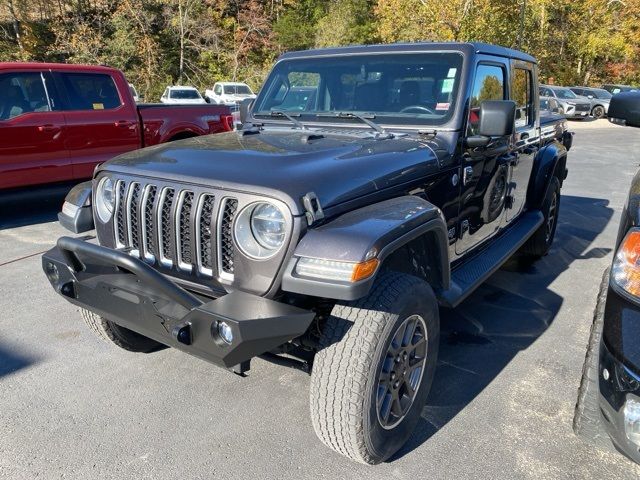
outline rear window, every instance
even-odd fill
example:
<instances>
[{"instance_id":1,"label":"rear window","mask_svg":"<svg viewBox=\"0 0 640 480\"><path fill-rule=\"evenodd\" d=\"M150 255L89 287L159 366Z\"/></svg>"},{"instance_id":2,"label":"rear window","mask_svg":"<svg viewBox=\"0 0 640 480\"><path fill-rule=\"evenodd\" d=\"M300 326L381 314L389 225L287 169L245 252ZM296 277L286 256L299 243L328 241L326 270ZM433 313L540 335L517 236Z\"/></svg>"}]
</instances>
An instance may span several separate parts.
<instances>
[{"instance_id":1,"label":"rear window","mask_svg":"<svg viewBox=\"0 0 640 480\"><path fill-rule=\"evenodd\" d=\"M247 85L227 85L225 87L224 85L224 90L225 94L229 94L248 95L252 93Z\"/></svg>"},{"instance_id":2,"label":"rear window","mask_svg":"<svg viewBox=\"0 0 640 480\"><path fill-rule=\"evenodd\" d=\"M111 76L106 74L61 73L60 76L68 94L68 104L67 110L96 110L113 109L118 108L121 104L121 100L114 82Z\"/></svg>"},{"instance_id":3,"label":"rear window","mask_svg":"<svg viewBox=\"0 0 640 480\"><path fill-rule=\"evenodd\" d=\"M199 93L195 90L187 89L183 89L179 90L171 90L170 94L170 98L177 99L199 99L200 97Z\"/></svg>"}]
</instances>

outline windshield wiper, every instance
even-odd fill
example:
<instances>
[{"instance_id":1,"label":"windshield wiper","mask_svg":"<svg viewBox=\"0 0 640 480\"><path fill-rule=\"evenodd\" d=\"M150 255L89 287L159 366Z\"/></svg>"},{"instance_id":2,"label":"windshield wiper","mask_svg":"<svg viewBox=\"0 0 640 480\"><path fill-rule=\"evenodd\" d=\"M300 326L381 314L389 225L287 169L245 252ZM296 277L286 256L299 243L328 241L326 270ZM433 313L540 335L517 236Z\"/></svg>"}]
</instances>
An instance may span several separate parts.
<instances>
[{"instance_id":1,"label":"windshield wiper","mask_svg":"<svg viewBox=\"0 0 640 480\"><path fill-rule=\"evenodd\" d=\"M287 119L293 123L296 127L301 129L304 130L308 130L308 127L307 127L298 120L293 117L292 115L280 110L274 110L269 113L273 117L283 117ZM296 115L300 116L300 114Z\"/></svg>"},{"instance_id":2,"label":"windshield wiper","mask_svg":"<svg viewBox=\"0 0 640 480\"><path fill-rule=\"evenodd\" d=\"M389 133L383 128L379 125L369 119L370 118L375 118L374 113L366 117L363 115L351 112L335 112L333 113L320 113L315 116L320 117L342 118L353 119L357 119L361 121L366 124L373 129L379 134L379 138L392 138L393 135Z\"/></svg>"}]
</instances>

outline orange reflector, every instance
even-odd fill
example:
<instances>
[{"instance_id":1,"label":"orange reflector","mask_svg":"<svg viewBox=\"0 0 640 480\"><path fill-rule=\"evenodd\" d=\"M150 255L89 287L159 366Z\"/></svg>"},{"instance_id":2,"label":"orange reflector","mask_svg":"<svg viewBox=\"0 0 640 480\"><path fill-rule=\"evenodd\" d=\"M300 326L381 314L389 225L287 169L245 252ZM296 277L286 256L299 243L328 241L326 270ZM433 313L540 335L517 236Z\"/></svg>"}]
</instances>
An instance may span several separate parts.
<instances>
[{"instance_id":1,"label":"orange reflector","mask_svg":"<svg viewBox=\"0 0 640 480\"><path fill-rule=\"evenodd\" d=\"M640 231L632 230L626 235L620 247L619 252L623 254L627 263L634 265L636 265L640 256Z\"/></svg>"},{"instance_id":2,"label":"orange reflector","mask_svg":"<svg viewBox=\"0 0 640 480\"><path fill-rule=\"evenodd\" d=\"M352 273L351 280L352 282L356 282L367 278L374 274L379 264L379 260L376 258L372 258L372 259L359 263L355 265Z\"/></svg>"}]
</instances>

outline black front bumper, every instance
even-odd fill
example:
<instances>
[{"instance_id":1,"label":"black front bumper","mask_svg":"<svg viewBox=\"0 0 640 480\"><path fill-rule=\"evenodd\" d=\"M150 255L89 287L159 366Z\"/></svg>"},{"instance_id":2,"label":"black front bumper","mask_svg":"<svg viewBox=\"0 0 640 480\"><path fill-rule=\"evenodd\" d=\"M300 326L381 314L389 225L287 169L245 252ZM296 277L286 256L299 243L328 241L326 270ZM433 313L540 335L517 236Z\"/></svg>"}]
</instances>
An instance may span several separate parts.
<instances>
[{"instance_id":1,"label":"black front bumper","mask_svg":"<svg viewBox=\"0 0 640 480\"><path fill-rule=\"evenodd\" d=\"M602 422L616 448L636 463L640 463L640 448L626 437L624 422L624 403L631 398L640 402L640 376L638 372L638 360L640 356L640 306L616 291L610 286L608 290L603 321L603 332L600 344L598 373Z\"/></svg>"},{"instance_id":2,"label":"black front bumper","mask_svg":"<svg viewBox=\"0 0 640 480\"><path fill-rule=\"evenodd\" d=\"M56 246L42 256L43 268L54 289L72 303L94 312L119 325L164 344L184 351L226 368L234 368L301 335L306 331L314 317L313 312L242 292L233 292L214 300L204 300L188 292L142 261L123 252L95 245L79 239L61 237ZM229 345L218 334L219 322L225 322L232 328L233 340Z\"/></svg>"}]
</instances>

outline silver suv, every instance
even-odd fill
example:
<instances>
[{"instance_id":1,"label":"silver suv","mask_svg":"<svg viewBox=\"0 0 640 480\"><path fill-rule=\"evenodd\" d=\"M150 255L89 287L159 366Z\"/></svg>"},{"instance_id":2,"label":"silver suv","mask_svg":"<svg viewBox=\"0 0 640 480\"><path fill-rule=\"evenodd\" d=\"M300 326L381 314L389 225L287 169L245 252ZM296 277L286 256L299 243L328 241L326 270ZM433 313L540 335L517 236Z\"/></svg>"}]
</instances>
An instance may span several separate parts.
<instances>
[{"instance_id":1,"label":"silver suv","mask_svg":"<svg viewBox=\"0 0 640 480\"><path fill-rule=\"evenodd\" d=\"M563 109L565 116L568 118L580 119L588 117L591 113L591 102L589 99L580 97L567 87L545 85L541 85L539 88L540 96L554 98L559 102Z\"/></svg>"},{"instance_id":2,"label":"silver suv","mask_svg":"<svg viewBox=\"0 0 640 480\"><path fill-rule=\"evenodd\" d=\"M597 119L606 116L609 106L610 100L613 95L606 90L599 88L585 87L579 86L577 87L570 87L571 91L580 96L587 98L591 101L591 115Z\"/></svg>"}]
</instances>

